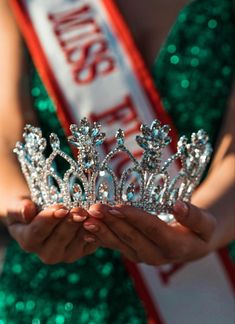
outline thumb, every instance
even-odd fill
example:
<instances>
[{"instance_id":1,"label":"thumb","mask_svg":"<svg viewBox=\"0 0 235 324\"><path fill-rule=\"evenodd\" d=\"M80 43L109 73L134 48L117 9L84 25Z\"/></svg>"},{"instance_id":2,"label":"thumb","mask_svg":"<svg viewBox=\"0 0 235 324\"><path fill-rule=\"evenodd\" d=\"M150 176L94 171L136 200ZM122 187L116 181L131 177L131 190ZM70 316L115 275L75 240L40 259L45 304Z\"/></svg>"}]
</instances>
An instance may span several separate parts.
<instances>
[{"instance_id":1,"label":"thumb","mask_svg":"<svg viewBox=\"0 0 235 324\"><path fill-rule=\"evenodd\" d=\"M192 204L181 201L177 201L173 207L173 212L176 220L182 225L188 228L195 233L200 236L203 240L208 241L209 241L214 230L216 225L216 221L214 217L208 212L193 205Z\"/></svg>"},{"instance_id":2,"label":"thumb","mask_svg":"<svg viewBox=\"0 0 235 324\"><path fill-rule=\"evenodd\" d=\"M21 200L15 201L8 210L7 215L6 222L8 226L10 226L16 223L18 223L27 224L31 222L36 215L37 213L37 208L35 204L32 200L28 199L23 199Z\"/></svg>"}]
</instances>

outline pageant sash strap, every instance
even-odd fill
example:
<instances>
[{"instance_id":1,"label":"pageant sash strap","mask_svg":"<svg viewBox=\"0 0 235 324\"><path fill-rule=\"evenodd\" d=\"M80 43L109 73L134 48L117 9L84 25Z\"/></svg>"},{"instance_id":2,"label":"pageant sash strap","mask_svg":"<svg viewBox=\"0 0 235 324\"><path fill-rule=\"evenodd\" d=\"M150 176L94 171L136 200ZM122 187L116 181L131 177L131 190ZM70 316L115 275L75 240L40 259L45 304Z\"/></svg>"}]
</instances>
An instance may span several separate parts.
<instances>
[{"instance_id":1,"label":"pageant sash strap","mask_svg":"<svg viewBox=\"0 0 235 324\"><path fill-rule=\"evenodd\" d=\"M127 146L134 150L136 157L140 154L134 140L136 134L141 123L150 123L156 117L164 123L170 124L173 129L173 150L177 138L170 120L163 108L158 94L128 31L126 26L112 0L79 0L75 1L57 0L29 0L15 1L11 0L11 4L41 77L58 110L58 116L64 128L68 131L69 124L77 121L82 117L87 116L91 121L100 121L109 139L104 147L104 154L111 150L114 140L111 135L119 128L125 129ZM231 273L230 264L225 254L222 259L219 254L214 253L201 260L185 265L169 265L161 267L134 264L126 261L127 266L135 282L138 293L144 301L152 323L207 323L230 324L234 316L233 301L233 290L230 278ZM127 163L124 159L115 161L113 166L118 173ZM166 159L171 153L168 148L165 152ZM177 173L177 164L171 171Z\"/></svg>"}]
</instances>

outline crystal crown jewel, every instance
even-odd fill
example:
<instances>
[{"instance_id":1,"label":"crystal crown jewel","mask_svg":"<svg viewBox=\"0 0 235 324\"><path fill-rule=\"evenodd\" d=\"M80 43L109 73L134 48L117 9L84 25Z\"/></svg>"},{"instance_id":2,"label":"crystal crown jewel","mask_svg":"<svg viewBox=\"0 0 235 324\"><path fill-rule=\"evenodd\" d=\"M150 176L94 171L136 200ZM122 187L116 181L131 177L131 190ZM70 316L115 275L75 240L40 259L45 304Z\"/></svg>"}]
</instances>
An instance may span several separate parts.
<instances>
[{"instance_id":1,"label":"crystal crown jewel","mask_svg":"<svg viewBox=\"0 0 235 324\"><path fill-rule=\"evenodd\" d=\"M136 135L136 142L143 150L142 158L139 162L126 147L124 133L120 128L116 134L116 147L101 161L98 147L102 144L106 134L101 132L101 126L96 123L91 123L85 118L80 121L79 127L73 123L70 127L72 135L68 137L69 143L78 149L77 160L72 159L69 155L61 151L59 138L53 132L50 136L51 153L47 159L44 154L47 144L40 129L26 124L23 135L25 144L17 142L14 151L17 155L30 190L32 199L37 205L43 209L51 205L61 203L68 208L79 206L87 209L93 204L99 202L112 205L119 204L129 204L143 209L148 212L156 214L169 214L173 205L177 199L189 201L194 189L198 184L208 162L212 151L211 146L208 141L208 136L202 129L191 135L191 143L184 135L179 139L176 153L171 156L166 161L162 161L162 152L171 141L169 134L170 129L168 125L161 126L159 120L154 120L150 126L142 125L140 129L141 135ZM111 167L111 159L122 152L128 155L130 162L119 178ZM56 170L55 160L59 157L64 160L69 167L62 177ZM177 159L180 166L179 172L172 178L169 173L169 169Z\"/></svg>"}]
</instances>

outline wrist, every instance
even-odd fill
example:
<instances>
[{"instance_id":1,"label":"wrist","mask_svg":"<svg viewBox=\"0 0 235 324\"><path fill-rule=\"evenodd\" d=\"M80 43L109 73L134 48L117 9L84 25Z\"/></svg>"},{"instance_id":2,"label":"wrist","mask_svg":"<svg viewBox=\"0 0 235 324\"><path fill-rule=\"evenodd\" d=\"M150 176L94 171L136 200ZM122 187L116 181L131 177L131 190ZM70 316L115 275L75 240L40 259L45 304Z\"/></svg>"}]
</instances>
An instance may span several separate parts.
<instances>
[{"instance_id":1,"label":"wrist","mask_svg":"<svg viewBox=\"0 0 235 324\"><path fill-rule=\"evenodd\" d=\"M221 231L220 227L221 227L217 220L215 216L210 213L215 220L216 220L215 225L214 232L213 230L212 236L209 242L209 252L213 252L217 250L221 247Z\"/></svg>"}]
</instances>

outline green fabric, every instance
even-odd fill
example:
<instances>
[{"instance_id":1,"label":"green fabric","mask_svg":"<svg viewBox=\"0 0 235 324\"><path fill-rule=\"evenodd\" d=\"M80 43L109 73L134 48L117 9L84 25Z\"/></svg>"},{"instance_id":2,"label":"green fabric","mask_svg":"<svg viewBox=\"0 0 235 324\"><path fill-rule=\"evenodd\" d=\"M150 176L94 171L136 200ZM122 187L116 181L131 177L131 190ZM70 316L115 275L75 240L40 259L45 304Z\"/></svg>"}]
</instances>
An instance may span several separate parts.
<instances>
[{"instance_id":1,"label":"green fabric","mask_svg":"<svg viewBox=\"0 0 235 324\"><path fill-rule=\"evenodd\" d=\"M207 131L214 146L220 125L228 103L228 98L230 94L232 85L235 65L235 31L233 9L231 0L200 0L198 1L192 1L179 15L176 23L170 33L166 43L162 48L154 64L153 74L156 85L159 91L165 108L169 113L180 135L184 134L188 136L194 131L202 128Z\"/></svg>"},{"instance_id":2,"label":"green fabric","mask_svg":"<svg viewBox=\"0 0 235 324\"><path fill-rule=\"evenodd\" d=\"M47 266L41 263L36 256L24 253L14 242L9 245L0 284L0 324L31 323L90 323L146 323L146 318L144 310L134 290L133 285L123 265L119 254L108 250L100 249L93 255L69 265L61 264L53 266ZM235 31L231 9L232 1L226 0L200 0L192 2L182 10L176 22L154 65L153 72L156 85L162 97L164 105L170 114L180 134L184 133L188 134L200 128L207 129L214 144L226 107L231 87L234 67L235 47L234 41ZM31 91L35 107L45 135L53 131L61 136L63 149L65 149L64 134L56 116L55 108L48 96L35 70L33 70Z\"/></svg>"},{"instance_id":3,"label":"green fabric","mask_svg":"<svg viewBox=\"0 0 235 324\"><path fill-rule=\"evenodd\" d=\"M209 1L200 0L193 1L180 13L176 22L167 40L154 64L153 75L156 86L160 93L164 107L169 113L180 136L184 134L189 137L192 132L202 128L206 130L209 135L211 141L214 147L216 140L224 114L228 106L228 99L231 92L234 77L235 65L235 21L233 4L231 0L211 0ZM229 246L230 256L235 263L235 242Z\"/></svg>"},{"instance_id":4,"label":"green fabric","mask_svg":"<svg viewBox=\"0 0 235 324\"><path fill-rule=\"evenodd\" d=\"M14 324L19 323L26 324L30 323L35 324L42 323L61 324L65 323L80 324L126 323L135 324L146 322L143 309L133 289L133 286L121 262L119 254L108 250L99 249L95 254L72 264L45 265L34 255L27 254L20 250L16 243L12 243L9 248L0 285L0 320L7 320L6 324Z\"/></svg>"}]
</instances>

